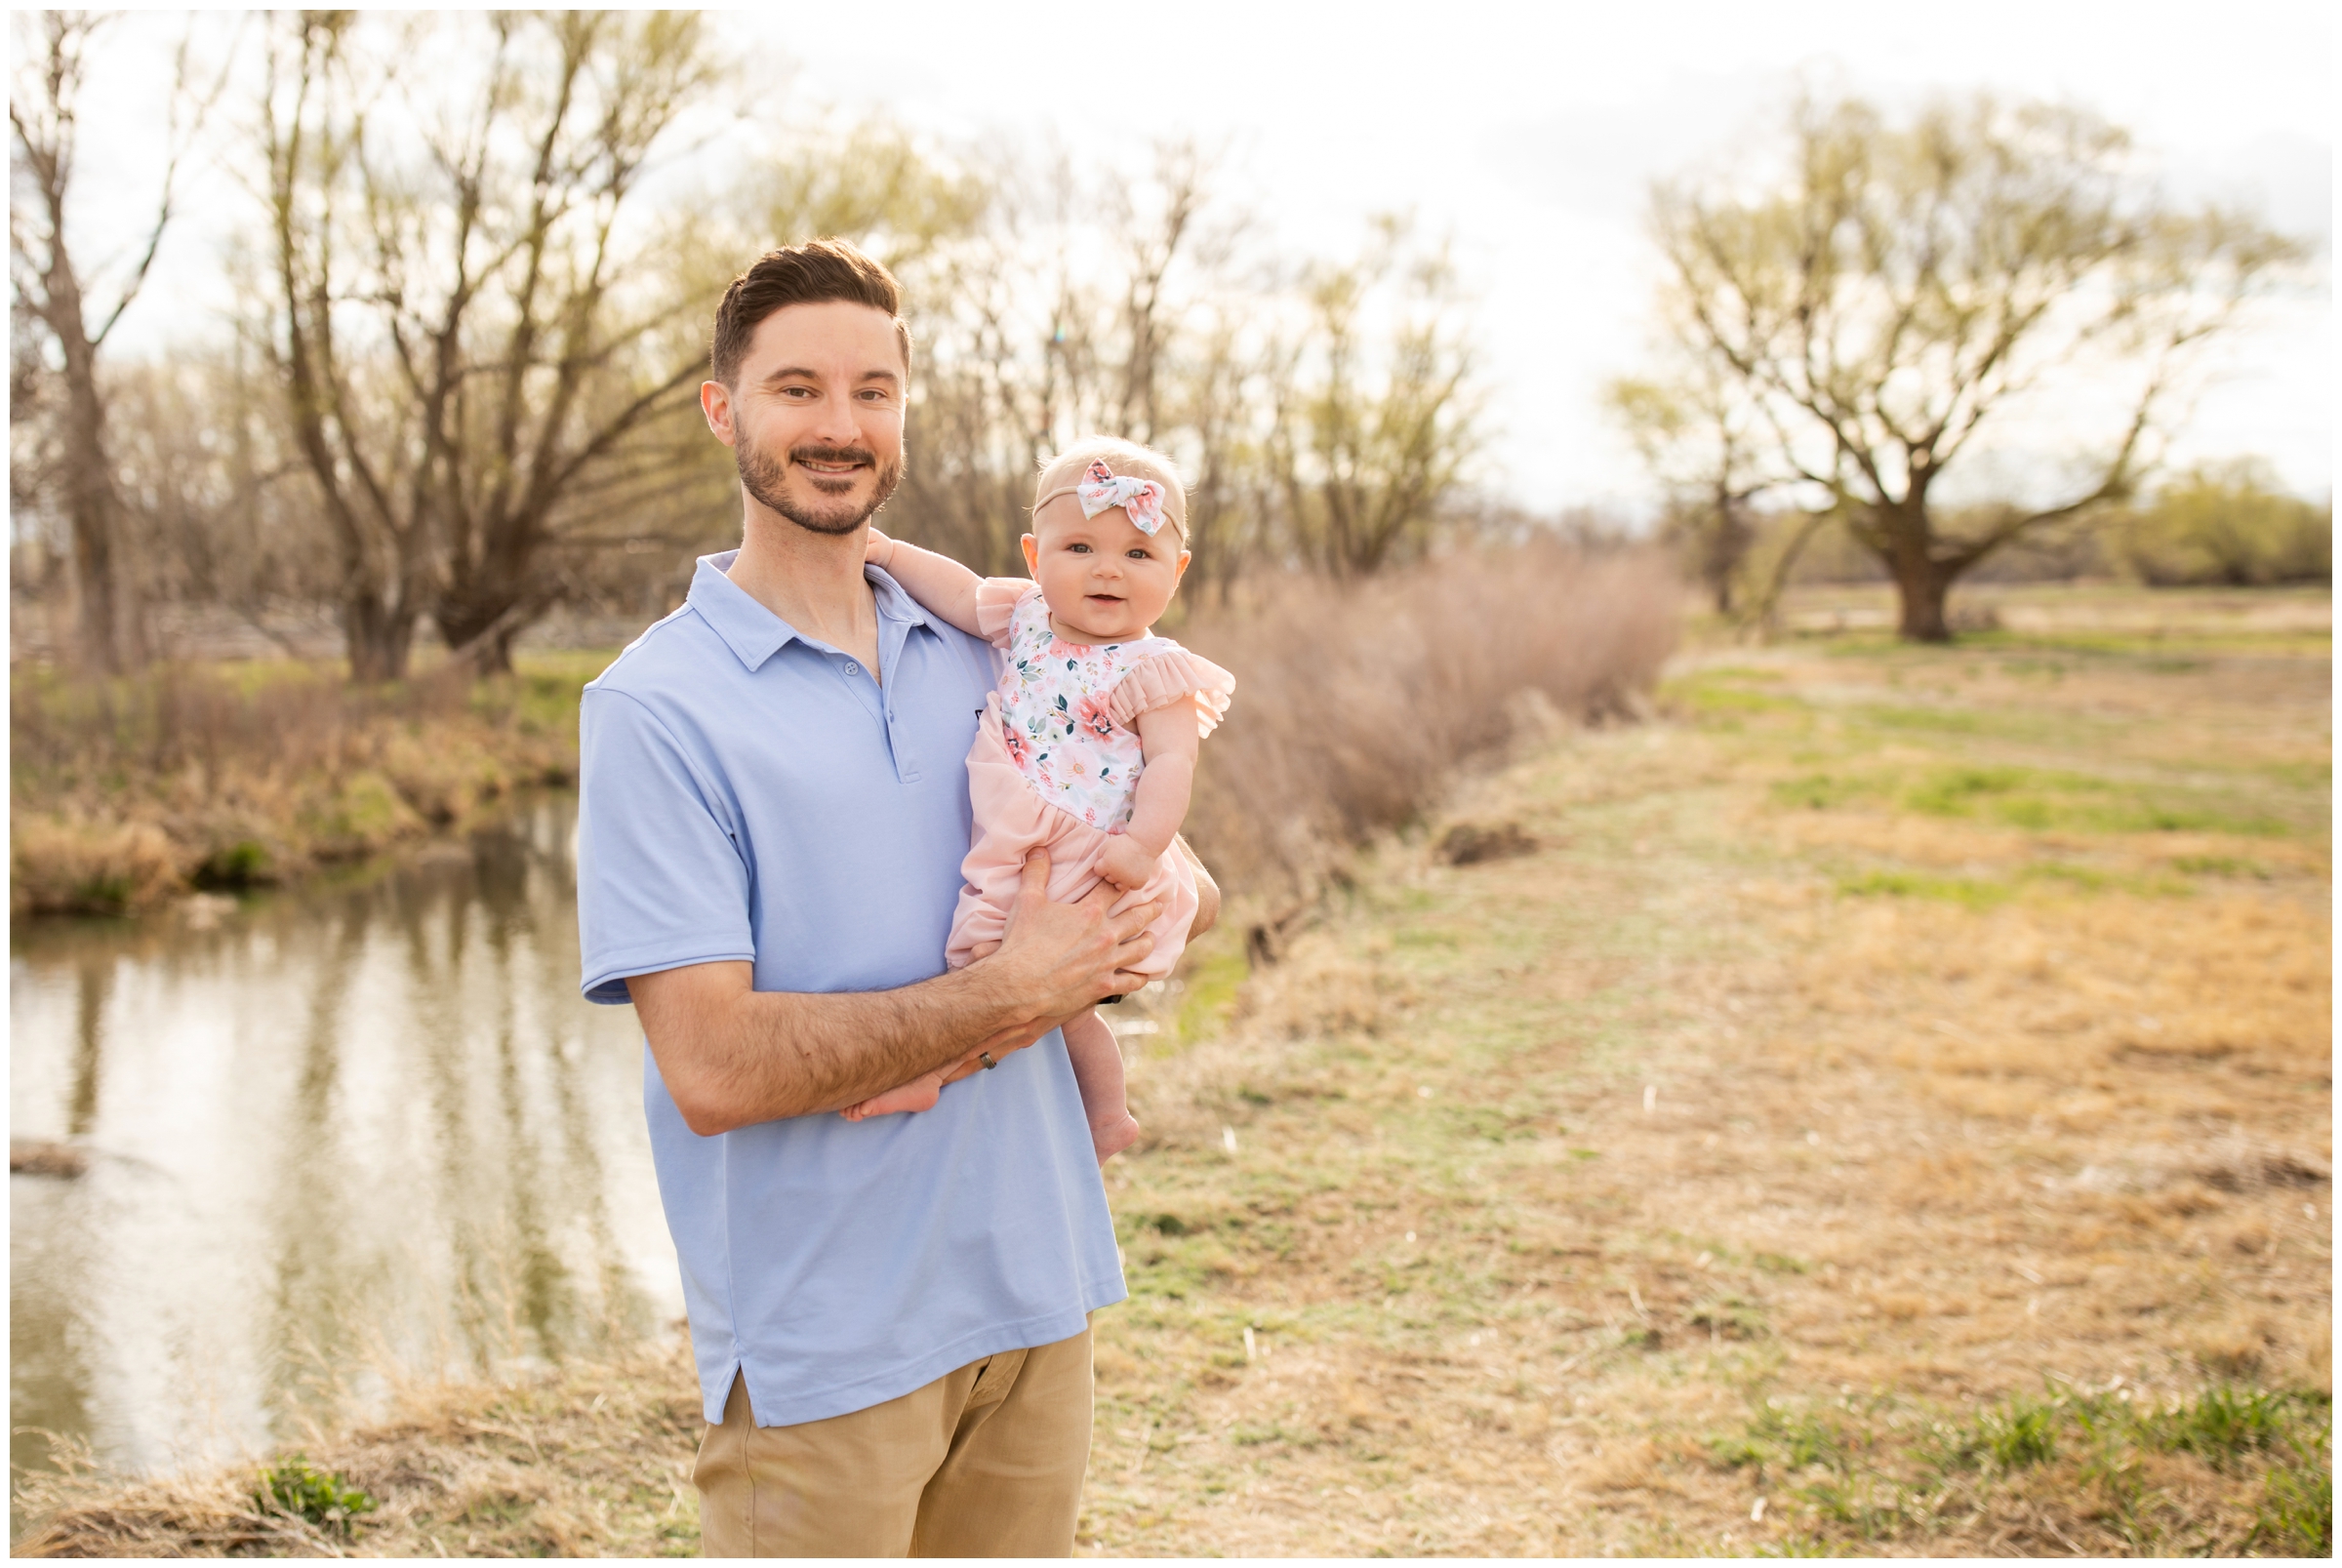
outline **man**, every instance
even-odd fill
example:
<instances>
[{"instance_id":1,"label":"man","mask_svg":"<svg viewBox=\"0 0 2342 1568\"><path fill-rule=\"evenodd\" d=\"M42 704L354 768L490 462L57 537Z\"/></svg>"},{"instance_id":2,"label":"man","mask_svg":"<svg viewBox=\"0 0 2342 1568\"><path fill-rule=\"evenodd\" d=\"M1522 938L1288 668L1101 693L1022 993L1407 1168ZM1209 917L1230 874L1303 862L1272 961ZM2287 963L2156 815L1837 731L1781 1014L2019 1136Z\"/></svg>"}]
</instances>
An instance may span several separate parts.
<instances>
[{"instance_id":1,"label":"man","mask_svg":"<svg viewBox=\"0 0 2342 1568\"><path fill-rule=\"evenodd\" d=\"M702 409L740 470L743 546L700 561L686 605L649 630L585 692L579 868L586 995L635 1006L646 1032L645 1100L661 1193L680 1260L707 1427L695 1474L708 1554L1070 1554L1090 1430L1090 1312L1124 1297L1113 1232L1058 1024L1129 985L1155 905L1110 913L1110 887L1067 906L1045 901L1046 861L1035 858L998 953L954 974L942 961L971 825L963 761L993 675L989 648L925 614L884 574L863 563L868 521L901 478L910 345L893 277L848 244L823 240L766 255L733 284L718 311ZM932 1111L849 1123L836 1110L981 1049L995 1067L949 1086Z\"/></svg>"}]
</instances>

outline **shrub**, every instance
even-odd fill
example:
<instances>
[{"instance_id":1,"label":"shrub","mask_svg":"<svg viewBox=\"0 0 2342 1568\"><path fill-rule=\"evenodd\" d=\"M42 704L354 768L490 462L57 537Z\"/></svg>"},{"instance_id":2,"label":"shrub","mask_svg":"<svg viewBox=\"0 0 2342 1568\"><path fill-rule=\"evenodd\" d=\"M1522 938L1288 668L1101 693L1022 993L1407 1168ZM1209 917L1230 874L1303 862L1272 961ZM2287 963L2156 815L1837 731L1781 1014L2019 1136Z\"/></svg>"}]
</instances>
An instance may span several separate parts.
<instances>
[{"instance_id":1,"label":"shrub","mask_svg":"<svg viewBox=\"0 0 2342 1568\"><path fill-rule=\"evenodd\" d=\"M2329 581L2331 573L2332 504L2320 506L2280 491L2267 465L2248 460L2194 469L2167 484L2146 507L2114 521L2119 553L2129 570L2149 585L2223 584L2237 586Z\"/></svg>"},{"instance_id":2,"label":"shrub","mask_svg":"<svg viewBox=\"0 0 2342 1568\"><path fill-rule=\"evenodd\" d=\"M1457 554L1350 584L1301 575L1256 579L1233 606L1193 620L1179 630L1182 641L1235 672L1239 687L1227 724L1204 745L1188 836L1232 891L1309 881L1355 843L1420 819L1443 793L1458 767L1566 718L1590 723L1639 712L1676 638L1679 589L1657 550L1586 551L1549 541L1495 551Z\"/></svg>"}]
</instances>

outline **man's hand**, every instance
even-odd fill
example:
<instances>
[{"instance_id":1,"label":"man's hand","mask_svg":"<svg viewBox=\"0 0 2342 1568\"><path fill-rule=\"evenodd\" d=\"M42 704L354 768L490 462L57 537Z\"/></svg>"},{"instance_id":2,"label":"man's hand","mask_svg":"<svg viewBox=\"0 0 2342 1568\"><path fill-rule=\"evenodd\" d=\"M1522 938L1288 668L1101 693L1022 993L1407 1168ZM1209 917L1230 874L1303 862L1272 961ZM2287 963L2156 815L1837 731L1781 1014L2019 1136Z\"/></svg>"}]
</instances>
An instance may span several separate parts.
<instances>
[{"instance_id":1,"label":"man's hand","mask_svg":"<svg viewBox=\"0 0 2342 1568\"><path fill-rule=\"evenodd\" d=\"M1104 882L1073 904L1054 904L1047 896L1050 863L1046 851L1036 849L1027 859L999 949L962 973L982 974L1011 994L1026 999L1032 1012L1023 1024L1000 1031L1008 1049L1022 1049L1109 995L1136 989L1145 981L1125 971L1153 950L1153 938L1148 929L1162 910L1160 903L1150 901L1113 910L1121 891ZM984 1047L998 1057L1002 1048L988 1041Z\"/></svg>"},{"instance_id":2,"label":"man's hand","mask_svg":"<svg viewBox=\"0 0 2342 1568\"><path fill-rule=\"evenodd\" d=\"M1155 902L1111 912L1118 891L1105 884L1070 905L1047 900L1048 857L1039 851L1028 860L999 950L965 969L895 990L858 993L759 992L745 960L708 963L632 977L626 983L664 1083L688 1127L703 1137L756 1123L844 1108L982 1052L998 1057L1030 1045L1110 993L1137 988L1141 978L1119 972L1153 948L1148 927L1161 910Z\"/></svg>"}]
</instances>

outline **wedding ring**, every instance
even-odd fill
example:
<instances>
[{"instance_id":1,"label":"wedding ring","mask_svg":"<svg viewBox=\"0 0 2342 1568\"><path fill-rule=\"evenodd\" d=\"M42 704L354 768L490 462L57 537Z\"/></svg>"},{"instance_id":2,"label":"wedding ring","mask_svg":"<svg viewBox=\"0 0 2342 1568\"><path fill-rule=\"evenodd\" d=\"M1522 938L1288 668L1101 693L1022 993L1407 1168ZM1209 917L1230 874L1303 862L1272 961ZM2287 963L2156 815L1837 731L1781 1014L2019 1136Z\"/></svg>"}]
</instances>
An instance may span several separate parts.
<instances>
[{"instance_id":1,"label":"wedding ring","mask_svg":"<svg viewBox=\"0 0 2342 1568\"><path fill-rule=\"evenodd\" d=\"M998 1064L989 1051L987 1052L979 1052L979 1057L983 1066L987 1071L996 1067Z\"/></svg>"}]
</instances>

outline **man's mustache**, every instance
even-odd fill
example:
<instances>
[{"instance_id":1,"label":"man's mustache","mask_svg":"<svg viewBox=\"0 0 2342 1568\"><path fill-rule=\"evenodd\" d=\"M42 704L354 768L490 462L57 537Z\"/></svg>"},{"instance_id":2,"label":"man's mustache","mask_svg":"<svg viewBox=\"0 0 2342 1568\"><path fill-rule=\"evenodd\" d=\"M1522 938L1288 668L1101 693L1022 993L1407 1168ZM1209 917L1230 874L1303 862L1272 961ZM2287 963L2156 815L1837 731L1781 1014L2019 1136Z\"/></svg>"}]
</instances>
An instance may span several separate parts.
<instances>
[{"instance_id":1,"label":"man's mustache","mask_svg":"<svg viewBox=\"0 0 2342 1568\"><path fill-rule=\"evenodd\" d=\"M843 463L873 467L877 464L874 453L867 449L807 444L797 446L789 450L789 460L795 463L818 462L830 463Z\"/></svg>"}]
</instances>

